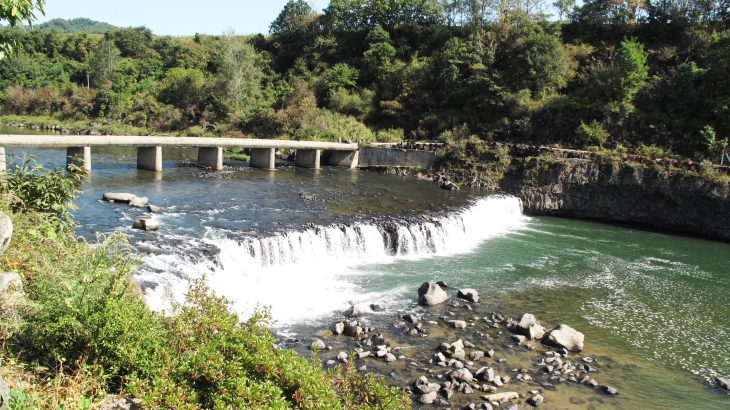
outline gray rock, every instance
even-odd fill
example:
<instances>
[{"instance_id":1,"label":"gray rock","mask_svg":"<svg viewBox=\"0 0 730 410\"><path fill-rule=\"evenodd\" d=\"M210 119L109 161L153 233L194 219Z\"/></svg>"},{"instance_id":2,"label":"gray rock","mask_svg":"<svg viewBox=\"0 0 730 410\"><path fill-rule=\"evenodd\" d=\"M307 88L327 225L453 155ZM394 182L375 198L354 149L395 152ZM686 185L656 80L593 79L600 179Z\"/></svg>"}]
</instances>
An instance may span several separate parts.
<instances>
[{"instance_id":1,"label":"gray rock","mask_svg":"<svg viewBox=\"0 0 730 410\"><path fill-rule=\"evenodd\" d=\"M344 336L356 337L362 334L362 329L360 326L354 325L345 325L344 332Z\"/></svg>"},{"instance_id":2,"label":"gray rock","mask_svg":"<svg viewBox=\"0 0 730 410\"><path fill-rule=\"evenodd\" d=\"M619 393L620 392L616 389L610 386L605 385L601 387L604 392L605 393L609 395L618 395Z\"/></svg>"},{"instance_id":3,"label":"gray rock","mask_svg":"<svg viewBox=\"0 0 730 410\"><path fill-rule=\"evenodd\" d=\"M129 202L129 206L133 207L142 208L147 206L149 202L148 198L146 197L135 197Z\"/></svg>"},{"instance_id":4,"label":"gray rock","mask_svg":"<svg viewBox=\"0 0 730 410\"><path fill-rule=\"evenodd\" d=\"M469 354L469 356L470 360L475 361L477 361L484 357L484 352L482 351L474 351Z\"/></svg>"},{"instance_id":5,"label":"gray rock","mask_svg":"<svg viewBox=\"0 0 730 410\"><path fill-rule=\"evenodd\" d=\"M315 349L320 350L324 350L326 347L325 343L321 340L319 339L317 339L313 341L310 346L310 350L314 350Z\"/></svg>"},{"instance_id":6,"label":"gray rock","mask_svg":"<svg viewBox=\"0 0 730 410\"><path fill-rule=\"evenodd\" d=\"M99 408L99 410L137 410L141 409L142 401L141 399L134 398L120 397L113 395L107 395L103 402Z\"/></svg>"},{"instance_id":7,"label":"gray rock","mask_svg":"<svg viewBox=\"0 0 730 410\"><path fill-rule=\"evenodd\" d=\"M538 394L531 397L527 400L527 404L529 404L536 407L541 405L543 403L544 399L540 394Z\"/></svg>"},{"instance_id":8,"label":"gray rock","mask_svg":"<svg viewBox=\"0 0 730 410\"><path fill-rule=\"evenodd\" d=\"M384 306L380 304L375 303L370 305L371 310L375 312L380 312L385 311L385 307Z\"/></svg>"},{"instance_id":9,"label":"gray rock","mask_svg":"<svg viewBox=\"0 0 730 410\"><path fill-rule=\"evenodd\" d=\"M579 352L583 350L584 342L584 335L581 333L564 324L562 324L547 333L542 339L543 343L565 348L570 351Z\"/></svg>"},{"instance_id":10,"label":"gray rock","mask_svg":"<svg viewBox=\"0 0 730 410\"><path fill-rule=\"evenodd\" d=\"M462 320L449 320L448 323L450 323L454 328L465 329L466 327L466 322Z\"/></svg>"},{"instance_id":11,"label":"gray rock","mask_svg":"<svg viewBox=\"0 0 730 410\"><path fill-rule=\"evenodd\" d=\"M521 345L527 340L526 336L520 335L515 335L511 336L511 339L518 344Z\"/></svg>"},{"instance_id":12,"label":"gray rock","mask_svg":"<svg viewBox=\"0 0 730 410\"><path fill-rule=\"evenodd\" d=\"M158 230L160 225L159 221L154 220L150 219L139 219L134 221L132 228L147 231L154 231Z\"/></svg>"},{"instance_id":13,"label":"gray rock","mask_svg":"<svg viewBox=\"0 0 730 410\"><path fill-rule=\"evenodd\" d=\"M539 324L535 323L530 326L527 330L526 335L529 339L541 340L544 336L547 330L542 326Z\"/></svg>"},{"instance_id":14,"label":"gray rock","mask_svg":"<svg viewBox=\"0 0 730 410\"><path fill-rule=\"evenodd\" d=\"M420 323L421 319L421 317L419 315L411 313L412 314L406 314L402 316L402 319L413 324L417 324Z\"/></svg>"},{"instance_id":15,"label":"gray rock","mask_svg":"<svg viewBox=\"0 0 730 410\"><path fill-rule=\"evenodd\" d=\"M452 381L463 383L469 383L473 380L473 376L469 370L465 368L461 368L463 369L458 369L454 371L449 375Z\"/></svg>"},{"instance_id":16,"label":"gray rock","mask_svg":"<svg viewBox=\"0 0 730 410\"><path fill-rule=\"evenodd\" d=\"M445 288L449 287L446 282L442 281L438 281L435 283L441 287L441 288Z\"/></svg>"},{"instance_id":17,"label":"gray rock","mask_svg":"<svg viewBox=\"0 0 730 410\"><path fill-rule=\"evenodd\" d=\"M0 378L0 410L7 410L9 407L10 397L10 393L9 388L1 376Z\"/></svg>"},{"instance_id":18,"label":"gray rock","mask_svg":"<svg viewBox=\"0 0 730 410\"><path fill-rule=\"evenodd\" d=\"M358 307L357 305L351 305L349 309L344 312L344 315L347 317L354 318L359 317L363 314L362 313Z\"/></svg>"},{"instance_id":19,"label":"gray rock","mask_svg":"<svg viewBox=\"0 0 730 410\"><path fill-rule=\"evenodd\" d=\"M148 212L160 214L160 213L164 213L164 211L161 207L153 205L148 205L147 208Z\"/></svg>"},{"instance_id":20,"label":"gray rock","mask_svg":"<svg viewBox=\"0 0 730 410\"><path fill-rule=\"evenodd\" d=\"M418 290L419 304L429 306L438 304L446 302L449 298L445 291L443 291L439 285L426 282L424 282Z\"/></svg>"},{"instance_id":21,"label":"gray rock","mask_svg":"<svg viewBox=\"0 0 730 410\"><path fill-rule=\"evenodd\" d=\"M128 193L103 193L103 200L108 202L123 203L130 203L136 196L132 194Z\"/></svg>"},{"instance_id":22,"label":"gray rock","mask_svg":"<svg viewBox=\"0 0 730 410\"><path fill-rule=\"evenodd\" d=\"M420 396L418 399L418 403L423 404L430 404L434 402L437 398L437 393L435 392L431 392Z\"/></svg>"},{"instance_id":23,"label":"gray rock","mask_svg":"<svg viewBox=\"0 0 730 410\"><path fill-rule=\"evenodd\" d=\"M450 190L459 190L459 188L457 185L450 181L445 181L440 187L441 189Z\"/></svg>"},{"instance_id":24,"label":"gray rock","mask_svg":"<svg viewBox=\"0 0 730 410\"><path fill-rule=\"evenodd\" d=\"M13 231L13 227L11 219L7 215L0 211L0 253L1 255L10 243Z\"/></svg>"},{"instance_id":25,"label":"gray rock","mask_svg":"<svg viewBox=\"0 0 730 410\"><path fill-rule=\"evenodd\" d=\"M459 289L457 293L457 297L471 302L479 302L479 298L478 293L476 290L470 288L467 288L463 289Z\"/></svg>"},{"instance_id":26,"label":"gray rock","mask_svg":"<svg viewBox=\"0 0 730 410\"><path fill-rule=\"evenodd\" d=\"M730 379L726 378L721 378L717 377L719 378L715 378L715 381L719 387L726 390L730 390Z\"/></svg>"},{"instance_id":27,"label":"gray rock","mask_svg":"<svg viewBox=\"0 0 730 410\"><path fill-rule=\"evenodd\" d=\"M394 354L388 353L385 358L386 362L392 362L397 360L397 359Z\"/></svg>"},{"instance_id":28,"label":"gray rock","mask_svg":"<svg viewBox=\"0 0 730 410\"><path fill-rule=\"evenodd\" d=\"M343 333L345 328L345 327L344 323L340 322L336 323L335 323L333 327L333 333L338 335Z\"/></svg>"},{"instance_id":29,"label":"gray rock","mask_svg":"<svg viewBox=\"0 0 730 410\"><path fill-rule=\"evenodd\" d=\"M348 361L349 355L348 357L347 353L341 351L337 354L336 359L343 363L347 363Z\"/></svg>"}]
</instances>

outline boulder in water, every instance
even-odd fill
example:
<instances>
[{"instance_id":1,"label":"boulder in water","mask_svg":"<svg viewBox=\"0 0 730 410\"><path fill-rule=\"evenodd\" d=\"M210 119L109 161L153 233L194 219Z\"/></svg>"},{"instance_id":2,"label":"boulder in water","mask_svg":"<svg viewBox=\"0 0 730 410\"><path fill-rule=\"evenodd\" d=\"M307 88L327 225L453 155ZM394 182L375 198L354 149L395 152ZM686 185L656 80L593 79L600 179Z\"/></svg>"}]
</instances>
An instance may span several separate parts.
<instances>
[{"instance_id":1,"label":"boulder in water","mask_svg":"<svg viewBox=\"0 0 730 410\"><path fill-rule=\"evenodd\" d=\"M371 310L375 312L380 312L385 311L385 307L383 305L376 303L374 303L370 305Z\"/></svg>"},{"instance_id":2,"label":"boulder in water","mask_svg":"<svg viewBox=\"0 0 730 410\"><path fill-rule=\"evenodd\" d=\"M320 350L324 350L326 347L325 343L321 340L320 339L316 339L311 343L310 348L312 350L316 350L314 349Z\"/></svg>"},{"instance_id":3,"label":"boulder in water","mask_svg":"<svg viewBox=\"0 0 730 410\"><path fill-rule=\"evenodd\" d=\"M574 352L579 352L583 350L584 342L584 335L581 333L564 324L562 324L547 333L542 339L543 343L561 347Z\"/></svg>"},{"instance_id":4,"label":"boulder in water","mask_svg":"<svg viewBox=\"0 0 730 410\"><path fill-rule=\"evenodd\" d=\"M513 400L519 399L519 394L516 392L502 392L504 393L499 393L488 395L482 396L483 399L489 402L499 402L503 400Z\"/></svg>"},{"instance_id":5,"label":"boulder in water","mask_svg":"<svg viewBox=\"0 0 730 410\"><path fill-rule=\"evenodd\" d=\"M129 206L138 208L142 208L147 206L149 201L147 197L135 197L129 202Z\"/></svg>"},{"instance_id":6,"label":"boulder in water","mask_svg":"<svg viewBox=\"0 0 730 410\"><path fill-rule=\"evenodd\" d=\"M457 297L474 303L479 302L479 298L478 293L476 290L470 288L467 288L463 289L459 289L457 293Z\"/></svg>"},{"instance_id":7,"label":"boulder in water","mask_svg":"<svg viewBox=\"0 0 730 410\"><path fill-rule=\"evenodd\" d=\"M730 379L726 378L722 378L718 377L719 378L715 378L715 381L719 387L725 390L729 390L730 392Z\"/></svg>"},{"instance_id":8,"label":"boulder in water","mask_svg":"<svg viewBox=\"0 0 730 410\"><path fill-rule=\"evenodd\" d=\"M103 193L103 200L108 202L123 203L128 203L132 201L136 196L130 193Z\"/></svg>"},{"instance_id":9,"label":"boulder in water","mask_svg":"<svg viewBox=\"0 0 730 410\"><path fill-rule=\"evenodd\" d=\"M357 306L358 305L352 305L349 309L344 312L344 316L352 318L360 317L362 314L360 310Z\"/></svg>"},{"instance_id":10,"label":"boulder in water","mask_svg":"<svg viewBox=\"0 0 730 410\"><path fill-rule=\"evenodd\" d=\"M429 306L438 304L446 302L449 298L445 291L437 284L426 282L424 282L418 290L419 304Z\"/></svg>"},{"instance_id":11,"label":"boulder in water","mask_svg":"<svg viewBox=\"0 0 730 410\"><path fill-rule=\"evenodd\" d=\"M147 207L148 212L153 213L162 213L165 211L161 207L149 204Z\"/></svg>"},{"instance_id":12,"label":"boulder in water","mask_svg":"<svg viewBox=\"0 0 730 410\"><path fill-rule=\"evenodd\" d=\"M134 221L133 226L134 229L138 229L148 231L154 231L158 230L160 225L159 221L154 220L150 219L139 219Z\"/></svg>"},{"instance_id":13,"label":"boulder in water","mask_svg":"<svg viewBox=\"0 0 730 410\"><path fill-rule=\"evenodd\" d=\"M452 182L447 180L448 181L444 181L440 187L441 189L450 190L458 190L460 189L457 185Z\"/></svg>"}]
</instances>

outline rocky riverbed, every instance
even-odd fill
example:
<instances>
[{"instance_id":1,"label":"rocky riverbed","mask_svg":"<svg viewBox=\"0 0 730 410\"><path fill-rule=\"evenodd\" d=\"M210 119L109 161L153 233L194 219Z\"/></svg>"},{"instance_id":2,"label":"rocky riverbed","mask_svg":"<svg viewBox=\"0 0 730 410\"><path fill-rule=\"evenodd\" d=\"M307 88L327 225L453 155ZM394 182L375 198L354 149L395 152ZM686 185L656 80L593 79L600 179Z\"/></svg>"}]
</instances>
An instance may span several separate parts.
<instances>
[{"instance_id":1,"label":"rocky riverbed","mask_svg":"<svg viewBox=\"0 0 730 410\"><path fill-rule=\"evenodd\" d=\"M325 367L350 365L362 372L372 372L389 380L389 384L403 388L411 397L414 408L518 409L526 406L553 409L574 407L591 409L620 407L619 392L610 382L616 377L611 375L615 363L610 357L595 355L590 345L590 338L564 324L541 323L533 314L525 313L511 317L505 313L492 311L492 306L480 303L478 294L472 289L453 289L442 284L424 283L419 291L420 305L414 305L411 310L389 312L387 306L374 304L368 309L355 306L343 313L344 317L325 329L321 329L308 339L280 338L280 347L293 348L306 356L308 349L316 350ZM361 310L375 312L384 309L387 316L379 316L376 322L383 323L386 317L389 324L376 327L369 318L361 316ZM447 296L433 298L442 293Z\"/></svg>"}]
</instances>

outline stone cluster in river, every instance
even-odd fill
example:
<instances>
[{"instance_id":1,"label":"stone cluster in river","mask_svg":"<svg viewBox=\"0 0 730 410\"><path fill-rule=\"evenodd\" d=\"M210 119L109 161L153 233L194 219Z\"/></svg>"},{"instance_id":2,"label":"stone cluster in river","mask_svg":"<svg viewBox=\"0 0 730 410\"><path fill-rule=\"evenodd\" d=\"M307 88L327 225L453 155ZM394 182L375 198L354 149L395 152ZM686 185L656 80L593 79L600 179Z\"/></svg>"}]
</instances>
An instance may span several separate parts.
<instances>
[{"instance_id":1,"label":"stone cluster in river","mask_svg":"<svg viewBox=\"0 0 730 410\"><path fill-rule=\"evenodd\" d=\"M147 211L151 213L162 213L165 211L161 207L150 204L147 197L139 197L130 193L104 193L102 200L111 203L123 203L135 208L146 208ZM159 229L160 224L157 220L146 218L142 218L134 220L132 228L147 231L155 231Z\"/></svg>"},{"instance_id":2,"label":"stone cluster in river","mask_svg":"<svg viewBox=\"0 0 730 410\"><path fill-rule=\"evenodd\" d=\"M392 328L377 330L355 312L363 313L356 304L350 307L345 318L335 321L329 330L316 333L325 337L334 337L333 344L345 344L335 349L319 339L312 341L311 348L326 352L334 349L337 354L324 359L326 367L348 363L361 371L389 372L396 380L401 380L409 374L420 373L415 379L400 385L416 404L452 407L452 403L464 403L468 409L498 409L516 408L518 402L537 407L550 401L550 394L558 390L560 385L569 383L589 389L606 396L619 395L618 389L599 383L594 377L599 374L599 360L586 356L573 356L584 348L584 335L564 324L551 329L544 328L533 314L525 313L518 320L493 312L481 317L476 315L479 308L479 294L471 288L454 289L458 300L440 306L426 305L425 312L399 312L392 320ZM394 331L408 337L426 338L437 329L459 335L454 341L427 345L423 349L434 349L420 360L414 355L406 356L404 348L395 345L386 333ZM526 353L536 355L530 359L531 365L520 368L511 367L507 364L508 350L523 349ZM419 298L436 290L446 293L442 288L448 285L426 282L419 289ZM552 350L545 350L544 346L552 346Z\"/></svg>"}]
</instances>

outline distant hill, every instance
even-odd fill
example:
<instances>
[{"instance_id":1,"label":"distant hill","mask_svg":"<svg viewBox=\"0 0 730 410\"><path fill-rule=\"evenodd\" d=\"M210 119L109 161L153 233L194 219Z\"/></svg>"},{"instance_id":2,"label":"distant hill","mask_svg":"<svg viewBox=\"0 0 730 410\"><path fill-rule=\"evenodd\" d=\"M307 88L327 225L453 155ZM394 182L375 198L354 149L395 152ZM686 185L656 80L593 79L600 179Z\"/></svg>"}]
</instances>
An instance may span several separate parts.
<instances>
[{"instance_id":1,"label":"distant hill","mask_svg":"<svg viewBox=\"0 0 730 410\"><path fill-rule=\"evenodd\" d=\"M64 19L56 18L44 23L33 26L39 29L54 29L60 33L67 33L86 32L92 34L104 34L111 28L116 27L110 24L93 20L86 18Z\"/></svg>"}]
</instances>

